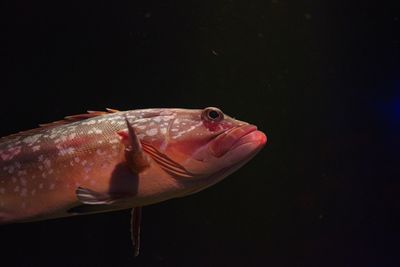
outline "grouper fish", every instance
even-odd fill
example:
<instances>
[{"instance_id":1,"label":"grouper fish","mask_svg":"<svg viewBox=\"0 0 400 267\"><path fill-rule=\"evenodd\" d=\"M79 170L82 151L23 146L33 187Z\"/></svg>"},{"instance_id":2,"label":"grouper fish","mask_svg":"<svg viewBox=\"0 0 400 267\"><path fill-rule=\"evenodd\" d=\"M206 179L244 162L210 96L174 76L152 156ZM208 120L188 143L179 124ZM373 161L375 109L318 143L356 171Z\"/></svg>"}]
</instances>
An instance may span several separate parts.
<instances>
[{"instance_id":1,"label":"grouper fish","mask_svg":"<svg viewBox=\"0 0 400 267\"><path fill-rule=\"evenodd\" d=\"M178 109L164 108L121 111L110 109L106 111L90 111L86 114L69 116L62 120L42 125L38 128L0 138L0 224L19 222L25 222L126 209L132 209L131 232L135 255L139 254L141 207L173 198L189 195L204 189L218 182L248 162L266 143L267 137L253 125L229 117L217 108L210 107L203 109Z\"/></svg>"}]
</instances>

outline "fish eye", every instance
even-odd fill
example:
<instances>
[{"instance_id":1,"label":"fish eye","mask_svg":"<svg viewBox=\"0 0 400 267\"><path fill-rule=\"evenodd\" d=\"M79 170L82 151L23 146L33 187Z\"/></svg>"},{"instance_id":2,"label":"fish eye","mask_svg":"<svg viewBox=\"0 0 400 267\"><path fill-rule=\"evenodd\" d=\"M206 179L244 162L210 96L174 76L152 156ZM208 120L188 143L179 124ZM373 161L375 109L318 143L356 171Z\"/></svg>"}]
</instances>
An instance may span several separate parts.
<instances>
[{"instance_id":1,"label":"fish eye","mask_svg":"<svg viewBox=\"0 0 400 267\"><path fill-rule=\"evenodd\" d=\"M211 108L206 108L203 112L203 118L209 121L216 122L222 121L224 117L222 111L216 108L213 108L209 107Z\"/></svg>"}]
</instances>

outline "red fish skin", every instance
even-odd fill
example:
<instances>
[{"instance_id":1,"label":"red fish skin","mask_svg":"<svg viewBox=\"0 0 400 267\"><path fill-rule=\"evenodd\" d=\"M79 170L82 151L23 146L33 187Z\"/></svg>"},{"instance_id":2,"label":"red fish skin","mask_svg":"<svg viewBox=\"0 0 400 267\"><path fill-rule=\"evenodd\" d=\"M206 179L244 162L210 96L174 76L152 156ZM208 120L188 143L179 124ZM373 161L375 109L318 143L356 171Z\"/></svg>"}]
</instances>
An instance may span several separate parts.
<instances>
[{"instance_id":1,"label":"red fish skin","mask_svg":"<svg viewBox=\"0 0 400 267\"><path fill-rule=\"evenodd\" d=\"M76 195L76 189L80 187L104 194L127 195L108 207L107 211L143 206L182 196L205 188L226 176L249 159L247 155L233 157L236 161L245 160L236 166L227 168L223 165L230 160L217 159L215 165L209 167L208 160L197 162L189 159L211 140L225 131L246 124L226 116L222 123L204 122L202 110L170 109L146 109L112 113L89 118L64 124L58 124L5 137L0 139L0 223L7 223L29 221L71 216L70 209L82 205ZM118 133L127 130L127 120L132 125L141 141L153 146L162 153L194 170L199 171L199 176L193 177L183 183L167 173L156 161L152 160L150 166L139 173L133 173L126 162L125 146ZM209 172L222 169L226 173L218 172L213 176ZM265 144L257 144L252 150L256 151ZM212 178L200 180L208 175Z\"/></svg>"},{"instance_id":2,"label":"red fish skin","mask_svg":"<svg viewBox=\"0 0 400 267\"><path fill-rule=\"evenodd\" d=\"M60 149L56 147L55 142L41 142L40 149L33 151L31 147L27 146L23 146L20 153L10 160L0 161L0 202L0 208L3 212L3 222L11 221L33 217L39 215L43 216L54 213L55 211L64 210L71 206L76 202L75 190L76 186L85 186L94 188L100 191L106 191L107 184L108 182L106 178L112 173L113 167L120 158L119 152L123 149L119 146L112 151L108 148L104 146L100 147L94 145L98 137L87 135L89 136L79 137L76 142L69 140L58 142L57 145L66 149L74 149L74 153L59 156ZM96 155L96 150L100 153L105 153L116 156L100 160ZM48 130L46 130L41 133L48 134Z\"/></svg>"},{"instance_id":3,"label":"red fish skin","mask_svg":"<svg viewBox=\"0 0 400 267\"><path fill-rule=\"evenodd\" d=\"M25 132L0 139L0 223L5 223L39 219L70 216L67 209L82 204L76 199L75 191L78 186L89 188L98 192L108 193L114 191L130 192L136 191L139 183L139 178L132 174L124 164L125 160L124 147L117 133L126 129L125 118L140 119L147 116L153 112L157 114L158 110L146 110L143 115L141 110L104 115L69 124L46 128ZM173 180L164 179L163 183L149 179L142 187L141 193L134 192L136 197L124 200L130 204L118 204L112 209L120 209L164 200L163 192L176 187ZM158 166L154 166L140 175L143 179L165 175Z\"/></svg>"}]
</instances>

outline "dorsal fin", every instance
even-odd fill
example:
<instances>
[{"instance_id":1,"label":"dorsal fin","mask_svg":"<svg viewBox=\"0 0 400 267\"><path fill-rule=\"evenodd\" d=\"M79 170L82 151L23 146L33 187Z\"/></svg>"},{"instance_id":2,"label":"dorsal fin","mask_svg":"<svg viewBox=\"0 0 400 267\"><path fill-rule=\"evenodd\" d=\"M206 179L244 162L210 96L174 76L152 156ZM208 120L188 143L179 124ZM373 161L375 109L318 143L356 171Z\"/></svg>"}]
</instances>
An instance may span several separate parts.
<instances>
[{"instance_id":1,"label":"dorsal fin","mask_svg":"<svg viewBox=\"0 0 400 267\"><path fill-rule=\"evenodd\" d=\"M107 108L106 111L90 111L89 110L87 114L81 114L69 116L66 117L62 120L57 121L49 123L41 124L40 123L38 128L36 128L19 132L9 135L2 137L1 136L1 141L7 141L18 136L26 136L41 132L42 131L47 128L50 128L82 120L107 114L119 112L118 110L112 109Z\"/></svg>"},{"instance_id":2,"label":"dorsal fin","mask_svg":"<svg viewBox=\"0 0 400 267\"><path fill-rule=\"evenodd\" d=\"M119 112L119 110L111 109L107 108L106 111L93 111L89 110L87 111L88 113L73 115L64 117L64 119L62 120L52 122L48 123L40 124L39 125L41 128L58 126L61 125L68 124L74 122L91 118L108 114L113 113Z\"/></svg>"}]
</instances>

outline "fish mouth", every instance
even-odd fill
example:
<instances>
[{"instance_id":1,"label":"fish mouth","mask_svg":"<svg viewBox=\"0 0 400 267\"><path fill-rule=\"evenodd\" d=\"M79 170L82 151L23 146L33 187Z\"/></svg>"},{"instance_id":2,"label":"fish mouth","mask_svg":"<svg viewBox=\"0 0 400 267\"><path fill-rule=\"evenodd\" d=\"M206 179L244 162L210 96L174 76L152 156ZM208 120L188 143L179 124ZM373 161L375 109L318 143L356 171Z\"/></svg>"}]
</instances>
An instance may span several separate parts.
<instances>
[{"instance_id":1,"label":"fish mouth","mask_svg":"<svg viewBox=\"0 0 400 267\"><path fill-rule=\"evenodd\" d=\"M265 134L257 129L257 126L248 124L236 127L217 136L210 145L209 148L213 155L217 157L222 157L228 152L237 148L243 145L251 143L252 144L259 148L266 144L267 138Z\"/></svg>"}]
</instances>

